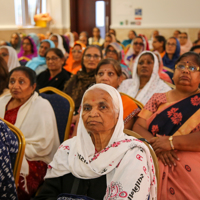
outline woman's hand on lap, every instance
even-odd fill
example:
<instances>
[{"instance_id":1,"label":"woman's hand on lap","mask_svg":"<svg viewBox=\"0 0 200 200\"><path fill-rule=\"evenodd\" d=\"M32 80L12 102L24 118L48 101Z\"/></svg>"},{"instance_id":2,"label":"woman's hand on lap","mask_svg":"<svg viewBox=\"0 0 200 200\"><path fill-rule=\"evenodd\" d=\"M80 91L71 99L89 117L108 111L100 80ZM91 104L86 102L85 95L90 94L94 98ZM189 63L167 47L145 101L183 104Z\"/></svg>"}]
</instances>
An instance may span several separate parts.
<instances>
[{"instance_id":1,"label":"woman's hand on lap","mask_svg":"<svg viewBox=\"0 0 200 200\"><path fill-rule=\"evenodd\" d=\"M169 150L171 151L163 151L157 154L157 157L162 161L165 166L168 165L170 167L174 165L175 166L176 166L176 162L174 161L178 160L179 162L179 159L176 154L173 150Z\"/></svg>"}]
</instances>

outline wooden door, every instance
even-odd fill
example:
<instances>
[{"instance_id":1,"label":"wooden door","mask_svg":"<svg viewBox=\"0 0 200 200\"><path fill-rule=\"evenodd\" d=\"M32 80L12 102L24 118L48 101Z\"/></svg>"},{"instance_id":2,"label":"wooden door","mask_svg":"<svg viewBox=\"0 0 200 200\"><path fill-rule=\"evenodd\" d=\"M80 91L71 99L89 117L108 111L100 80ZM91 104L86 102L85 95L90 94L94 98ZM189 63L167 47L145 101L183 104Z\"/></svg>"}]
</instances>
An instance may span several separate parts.
<instances>
[{"instance_id":1,"label":"wooden door","mask_svg":"<svg viewBox=\"0 0 200 200\"><path fill-rule=\"evenodd\" d=\"M83 31L87 31L90 38L92 35L92 29L96 26L95 21L95 2L99 0L70 0L70 13L71 31L76 31L78 34ZM107 22L107 27L110 26L110 10L111 6L110 4L110 0L104 0L105 4L105 12L106 16L105 19L106 19L105 24L105 26Z\"/></svg>"}]
</instances>

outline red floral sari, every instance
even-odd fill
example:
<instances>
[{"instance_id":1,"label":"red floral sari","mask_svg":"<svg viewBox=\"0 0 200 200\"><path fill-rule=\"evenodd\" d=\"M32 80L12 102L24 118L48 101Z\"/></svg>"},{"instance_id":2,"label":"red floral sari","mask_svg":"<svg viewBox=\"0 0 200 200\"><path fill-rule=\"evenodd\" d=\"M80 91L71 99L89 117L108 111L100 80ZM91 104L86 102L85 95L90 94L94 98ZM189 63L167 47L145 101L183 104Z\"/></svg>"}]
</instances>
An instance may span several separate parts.
<instances>
[{"instance_id":1,"label":"red floral sari","mask_svg":"<svg viewBox=\"0 0 200 200\"><path fill-rule=\"evenodd\" d=\"M196 94L187 98L181 100L177 102L168 103L167 98L165 93L160 94L154 94L152 97L138 116L142 118L147 120L148 129L153 135L157 134L164 135L173 136L190 134L194 132L200 131L200 94ZM158 192L158 200L173 200L177 199L186 200L200 199L199 185L200 181L200 152L180 151L175 151L180 160L176 162L177 166L176 167L172 166L173 167L164 166L162 162L159 159L160 177L160 182Z\"/></svg>"}]
</instances>

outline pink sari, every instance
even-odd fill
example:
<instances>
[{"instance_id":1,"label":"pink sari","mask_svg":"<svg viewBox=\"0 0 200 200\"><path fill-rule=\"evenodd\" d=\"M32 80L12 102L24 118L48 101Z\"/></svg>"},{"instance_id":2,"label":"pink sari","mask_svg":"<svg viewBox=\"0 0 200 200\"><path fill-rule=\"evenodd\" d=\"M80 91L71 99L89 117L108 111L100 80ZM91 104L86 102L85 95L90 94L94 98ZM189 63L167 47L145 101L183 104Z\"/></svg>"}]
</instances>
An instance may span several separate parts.
<instances>
[{"instance_id":1,"label":"pink sari","mask_svg":"<svg viewBox=\"0 0 200 200\"><path fill-rule=\"evenodd\" d=\"M158 200L193 200L200 199L200 173L199 168L200 170L200 152L182 151L176 151L177 156L179 157L180 161L176 161L177 167L171 166L173 167L166 166L159 160L160 177L158 191ZM138 116L142 118L147 120L147 125L149 130L150 124L152 128L154 126L154 130L150 129L153 135L157 133L159 135L159 128L152 124L155 120L156 116L161 116L163 112L167 109L175 107L178 107L179 103L184 103L186 99L183 99L177 102L168 103L167 98L165 93L159 94L157 93L152 97ZM171 134L171 135L175 136L180 135L184 135L199 131L200 131L200 126L199 122L200 114L200 110L198 107L200 103L195 95L195 97L191 97L191 101L194 106L198 106L196 108L197 111L184 122L176 132ZM184 106L188 107L188 103ZM181 109L177 111L178 113Z\"/></svg>"}]
</instances>

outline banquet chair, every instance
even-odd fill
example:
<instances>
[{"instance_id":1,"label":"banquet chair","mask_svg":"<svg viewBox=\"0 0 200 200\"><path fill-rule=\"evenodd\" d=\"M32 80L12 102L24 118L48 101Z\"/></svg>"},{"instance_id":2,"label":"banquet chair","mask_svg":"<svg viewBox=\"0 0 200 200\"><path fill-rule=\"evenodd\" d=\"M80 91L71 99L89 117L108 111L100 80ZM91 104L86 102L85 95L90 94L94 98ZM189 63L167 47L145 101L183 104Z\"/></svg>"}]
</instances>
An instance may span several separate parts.
<instances>
[{"instance_id":1,"label":"banquet chair","mask_svg":"<svg viewBox=\"0 0 200 200\"><path fill-rule=\"evenodd\" d=\"M49 101L54 111L56 118L59 137L61 143L69 138L71 123L75 106L74 102L71 97L59 90L53 87L47 87L40 89L39 92L41 96Z\"/></svg>"},{"instance_id":2,"label":"banquet chair","mask_svg":"<svg viewBox=\"0 0 200 200\"><path fill-rule=\"evenodd\" d=\"M135 102L138 107L142 110L144 106L143 104L134 98L124 93L120 92L121 95L123 95L127 96Z\"/></svg>"},{"instance_id":3,"label":"banquet chair","mask_svg":"<svg viewBox=\"0 0 200 200\"><path fill-rule=\"evenodd\" d=\"M167 85L173 89L177 88L176 87L175 85L166 81L164 81Z\"/></svg>"},{"instance_id":4,"label":"banquet chair","mask_svg":"<svg viewBox=\"0 0 200 200\"><path fill-rule=\"evenodd\" d=\"M151 155L152 156L155 168L156 175L157 181L157 186L159 186L159 179L160 175L159 172L159 168L158 159L152 147L151 146L142 136L135 132L127 129L124 129L124 133L130 136L132 136L140 140L147 146L150 151Z\"/></svg>"},{"instance_id":5,"label":"banquet chair","mask_svg":"<svg viewBox=\"0 0 200 200\"><path fill-rule=\"evenodd\" d=\"M17 187L19 179L21 167L23 159L23 158L25 151L25 138L23 134L17 127L5 120L1 118L0 118L8 127L16 136L18 140L18 152L16 153L10 153L11 165L12 165L14 180L15 178L15 183L16 187Z\"/></svg>"}]
</instances>

